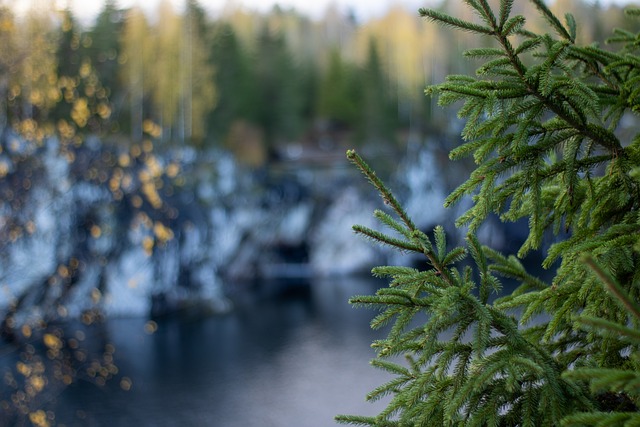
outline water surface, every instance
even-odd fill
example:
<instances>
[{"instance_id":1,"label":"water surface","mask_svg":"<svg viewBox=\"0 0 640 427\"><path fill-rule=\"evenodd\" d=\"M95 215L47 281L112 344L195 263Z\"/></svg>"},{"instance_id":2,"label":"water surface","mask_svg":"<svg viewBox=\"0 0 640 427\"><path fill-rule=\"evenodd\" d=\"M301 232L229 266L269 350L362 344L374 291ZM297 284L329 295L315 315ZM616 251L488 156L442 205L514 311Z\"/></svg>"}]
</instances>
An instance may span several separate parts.
<instances>
[{"instance_id":1,"label":"water surface","mask_svg":"<svg viewBox=\"0 0 640 427\"><path fill-rule=\"evenodd\" d=\"M236 309L228 314L205 318L176 317L157 320L158 330L151 335L145 331L146 319L114 319L105 323L104 337L115 346L115 361L119 371L118 378L125 376L131 379L132 387L127 391L123 390L118 379L111 380L102 388L83 380L67 388L46 406L55 412L56 425L75 426L191 426L254 427L283 426L320 427L336 425L332 417L341 413L374 415L383 405L365 402L366 393L387 380L387 375L369 366L368 361L375 355L370 347L371 340L382 337L383 333L371 331L368 324L375 311L353 308L346 302L351 295L372 293L380 283L365 279L314 280L308 283L264 284L259 296L240 293L236 301Z\"/></svg>"}]
</instances>

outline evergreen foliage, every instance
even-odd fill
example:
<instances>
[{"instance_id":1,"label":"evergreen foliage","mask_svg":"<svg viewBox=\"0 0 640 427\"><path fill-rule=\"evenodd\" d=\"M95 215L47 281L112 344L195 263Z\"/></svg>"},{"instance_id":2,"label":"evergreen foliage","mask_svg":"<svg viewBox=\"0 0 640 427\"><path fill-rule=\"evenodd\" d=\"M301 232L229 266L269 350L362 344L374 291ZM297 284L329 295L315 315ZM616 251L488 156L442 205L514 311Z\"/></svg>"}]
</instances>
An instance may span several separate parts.
<instances>
[{"instance_id":1,"label":"evergreen foliage","mask_svg":"<svg viewBox=\"0 0 640 427\"><path fill-rule=\"evenodd\" d=\"M256 103L252 101L252 93L256 92L254 79L251 74L251 62L248 54L243 51L240 41L229 23L223 22L212 26L212 36L210 41L212 61L215 69L215 80L219 98L215 108L209 112L208 123L208 133L218 138L224 138L232 124L237 120L256 120Z\"/></svg>"},{"instance_id":2,"label":"evergreen foliage","mask_svg":"<svg viewBox=\"0 0 640 427\"><path fill-rule=\"evenodd\" d=\"M358 139L364 141L382 143L394 140L394 131L399 128L398 117L398 101L388 86L379 52L377 40L373 38L369 40L367 52L367 59L361 76L362 96L360 104L361 108L358 126Z\"/></svg>"},{"instance_id":3,"label":"evergreen foliage","mask_svg":"<svg viewBox=\"0 0 640 427\"><path fill-rule=\"evenodd\" d=\"M337 416L341 423L376 426L490 425L517 426L640 425L640 360L638 356L640 313L640 133L636 132L640 105L640 35L616 28L609 42L619 50L577 44L577 21L568 13L562 22L541 0L531 0L553 32L544 35L527 30L525 17L511 14L513 0L503 0L493 9L486 0L464 0L478 18L474 23L431 9L420 9L420 15L439 24L494 39L494 46L469 50L463 55L483 62L474 75L451 75L443 83L427 88L427 94L439 95L439 105L459 104L459 117L466 119L462 144L450 153L452 160L471 155L477 164L469 179L452 192L444 204L449 206L470 195L474 205L456 221L458 226L470 226L466 247L448 248L442 228L436 228L432 239L416 227L387 187L353 150L346 154L378 190L397 217L378 210L374 215L398 237L360 226L353 227L358 234L401 251L422 254L430 267L424 271L406 267L377 267L373 275L390 278L390 285L373 295L353 297L350 303L382 310L372 321L373 329L391 324L388 337L373 344L379 356L371 363L394 377L366 396L373 401L389 395L390 403L377 417ZM558 267L550 284L528 273L518 257L503 255L479 243L473 233L492 212L504 221L529 220L529 235L517 254L520 259L533 250L542 250L545 239L554 232L554 242L547 250L544 268ZM500 292L502 278L515 279L520 285L510 294L492 301L489 295ZM620 129L624 117L636 123L632 136ZM640 9L629 9L627 15L639 17ZM459 263L470 253L473 263ZM395 357L404 356L408 362L400 364Z\"/></svg>"},{"instance_id":4,"label":"evergreen foliage","mask_svg":"<svg viewBox=\"0 0 640 427\"><path fill-rule=\"evenodd\" d=\"M258 36L254 62L255 71L259 84L253 101L257 107L257 120L265 134L265 138L268 148L273 148L278 141L296 137L302 127L301 118L301 112L304 104L303 95L299 89L301 78L288 48L286 40L281 32L274 32L265 26Z\"/></svg>"}]
</instances>

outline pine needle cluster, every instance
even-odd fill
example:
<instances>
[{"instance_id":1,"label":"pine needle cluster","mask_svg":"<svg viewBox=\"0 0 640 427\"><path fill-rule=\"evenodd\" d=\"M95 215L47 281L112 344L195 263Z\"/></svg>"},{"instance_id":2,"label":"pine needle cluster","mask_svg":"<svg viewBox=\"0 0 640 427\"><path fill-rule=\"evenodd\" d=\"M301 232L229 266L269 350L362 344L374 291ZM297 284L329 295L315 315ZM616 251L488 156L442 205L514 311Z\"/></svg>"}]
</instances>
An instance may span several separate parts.
<instances>
[{"instance_id":1,"label":"pine needle cluster","mask_svg":"<svg viewBox=\"0 0 640 427\"><path fill-rule=\"evenodd\" d=\"M419 14L433 22L493 39L493 46L465 51L464 56L483 62L474 75L454 75L425 91L438 97L440 105L460 105L458 115L466 120L462 144L450 153L452 160L471 155L477 164L469 179L452 192L444 204L448 206L470 196L474 205L457 220L457 225L470 227L466 247L449 248L442 227L435 228L432 238L419 230L388 188L357 153L349 151L346 156L365 174L393 212L375 211L376 218L390 230L390 234L355 225L356 233L401 251L418 253L426 258L429 268L377 267L372 272L391 281L374 295L352 297L351 304L377 308L381 311L372 321L373 329L390 325L388 337L373 344L379 355L371 364L392 374L392 379L367 395L372 400L388 397L391 403L377 417L337 416L339 423L370 426L435 426L439 425L520 426L640 425L640 304L640 132L625 140L619 130L622 119L628 116L637 123L640 110L640 35L616 28L609 41L611 48L578 45L576 20L569 13L560 21L541 0L531 0L552 30L544 35L527 30L525 17L512 14L513 0L501 0L495 9L485 0L464 0L478 18L473 23L432 9L421 9ZM473 234L491 212L507 222L528 218L529 234L516 256L506 256L480 244ZM557 269L550 284L527 272L520 259L530 251L541 249L544 236L554 232L556 241L548 249L542 266ZM500 292L504 277L520 283L514 291L493 301L489 295ZM627 15L640 17L640 9L628 9Z\"/></svg>"}]
</instances>

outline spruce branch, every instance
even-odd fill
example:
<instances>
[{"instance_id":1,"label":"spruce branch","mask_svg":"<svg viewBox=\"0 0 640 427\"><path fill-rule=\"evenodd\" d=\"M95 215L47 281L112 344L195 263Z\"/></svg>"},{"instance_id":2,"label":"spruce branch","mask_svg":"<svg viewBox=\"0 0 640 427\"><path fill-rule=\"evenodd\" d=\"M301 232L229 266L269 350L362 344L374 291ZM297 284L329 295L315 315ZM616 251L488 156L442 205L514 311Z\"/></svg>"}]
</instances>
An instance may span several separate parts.
<instances>
[{"instance_id":1,"label":"spruce branch","mask_svg":"<svg viewBox=\"0 0 640 427\"><path fill-rule=\"evenodd\" d=\"M501 29L504 28L505 24L509 18L511 14L512 7L514 2L513 0L506 0L500 2L500 15L499 26Z\"/></svg>"},{"instance_id":2,"label":"spruce branch","mask_svg":"<svg viewBox=\"0 0 640 427\"><path fill-rule=\"evenodd\" d=\"M608 425L623 419L631 424L639 420L611 402L610 395L627 403L640 401L634 372L640 370L637 357L640 317L637 285L640 279L638 231L640 204L640 138L623 142L616 129L626 112L640 110L640 63L636 33L618 30L611 41L624 44L617 52L576 44L577 24L574 16L566 14L562 23L541 0L531 0L558 36L527 31L523 16L511 16L513 1L501 0L495 14L487 0L464 0L481 21L477 24L428 9L421 10L421 16L445 26L495 39L497 46L469 49L464 56L484 61L473 76L455 75L425 90L426 94L439 94L438 105L459 103L458 116L466 120L462 144L450 152L450 159L472 155L478 167L445 201L446 207L469 194L475 204L455 222L458 226L469 223L472 233L492 211L506 221L529 218L529 235L519 254L541 246L548 230L555 232L558 240L549 248L543 267L550 268L556 259L561 261L550 284L529 273L515 256L508 257L481 245L471 233L464 247L448 249L443 229L436 228L433 241L414 225L388 189L353 151L349 155L400 219L380 211L375 217L402 237L397 239L362 228L363 235L401 250L410 249L424 254L429 262L426 271L404 267L377 267L373 274L389 278L389 285L372 296L355 297L350 302L381 309L371 327L391 326L388 338L373 343L380 359L401 355L408 356L408 367L386 361L373 364L395 377L372 392L371 397L391 396L391 403L375 418L352 418L367 425L572 425L588 420ZM518 288L493 303L488 295L501 289L500 276L516 280ZM472 256L469 265L458 265L469 252ZM416 325L419 313L427 318Z\"/></svg>"},{"instance_id":3,"label":"spruce branch","mask_svg":"<svg viewBox=\"0 0 640 427\"><path fill-rule=\"evenodd\" d=\"M627 293L617 281L607 272L601 266L591 255L584 255L583 260L593 271L599 278L607 289L628 312L637 318L637 320L640 320L640 307L636 302L631 299Z\"/></svg>"},{"instance_id":4,"label":"spruce branch","mask_svg":"<svg viewBox=\"0 0 640 427\"><path fill-rule=\"evenodd\" d=\"M588 412L578 413L567 417L562 420L562 426L565 427L602 426L636 426L640 421L640 416L636 413L604 412L597 412Z\"/></svg>"},{"instance_id":5,"label":"spruce branch","mask_svg":"<svg viewBox=\"0 0 640 427\"><path fill-rule=\"evenodd\" d=\"M456 18L433 9L423 8L419 8L419 14L420 16L429 20L443 24L443 25L469 32L478 33L489 35L493 35L493 31L489 28L466 21Z\"/></svg>"},{"instance_id":6,"label":"spruce branch","mask_svg":"<svg viewBox=\"0 0 640 427\"><path fill-rule=\"evenodd\" d=\"M582 327L585 328L585 327L600 331L605 331L625 337L633 342L640 343L640 330L631 328L617 323L600 318L591 316L578 316L575 321Z\"/></svg>"},{"instance_id":7,"label":"spruce branch","mask_svg":"<svg viewBox=\"0 0 640 427\"><path fill-rule=\"evenodd\" d=\"M374 217L384 224L388 227L394 230L399 234L409 240L412 238L412 231L397 221L390 215L383 211L376 209L374 212Z\"/></svg>"},{"instance_id":8,"label":"spruce branch","mask_svg":"<svg viewBox=\"0 0 640 427\"><path fill-rule=\"evenodd\" d=\"M378 178L376 174L364 160L357 154L355 150L347 150L347 158L362 172L378 191L382 198L385 204L390 206L402 220L407 227L411 230L416 230L416 227L403 208L383 182Z\"/></svg>"},{"instance_id":9,"label":"spruce branch","mask_svg":"<svg viewBox=\"0 0 640 427\"><path fill-rule=\"evenodd\" d=\"M357 234L360 234L370 239L375 242L385 244L405 251L422 253L423 248L415 243L394 238L385 234L367 227L359 225L355 225L351 227Z\"/></svg>"},{"instance_id":10,"label":"spruce branch","mask_svg":"<svg viewBox=\"0 0 640 427\"><path fill-rule=\"evenodd\" d=\"M540 91L533 76L529 72L519 57L520 52L516 51L508 39L508 35L503 33L496 23L492 31L483 33L496 38L518 75L530 94L536 97L549 109L581 132L586 137L597 142L605 148L609 149L614 155L621 155L622 149L620 142L613 133L580 120L568 110L562 106L562 101L553 96L549 96L549 92ZM560 54L564 52L566 48L572 45L575 41L567 31L541 0L532 0L545 17L567 40L566 42L557 42L550 51L551 55L539 73L535 73L544 80L548 78L552 66L558 65L561 58ZM429 17L436 21L445 22L442 18L446 16L438 12L425 9L420 10L426 13L428 11L433 12ZM539 44L538 40L529 42L525 45L525 49ZM484 96L480 93L474 92L467 89L467 94L479 97ZM466 90L458 87L457 91L461 94ZM438 90L446 91L453 89L442 87ZM436 14L438 19L434 18Z\"/></svg>"},{"instance_id":11,"label":"spruce branch","mask_svg":"<svg viewBox=\"0 0 640 427\"><path fill-rule=\"evenodd\" d=\"M572 42L575 41L568 32L558 19L550 10L544 1L545 0L531 0L532 2L541 13L543 16L551 25L557 32L561 36L566 39Z\"/></svg>"}]
</instances>

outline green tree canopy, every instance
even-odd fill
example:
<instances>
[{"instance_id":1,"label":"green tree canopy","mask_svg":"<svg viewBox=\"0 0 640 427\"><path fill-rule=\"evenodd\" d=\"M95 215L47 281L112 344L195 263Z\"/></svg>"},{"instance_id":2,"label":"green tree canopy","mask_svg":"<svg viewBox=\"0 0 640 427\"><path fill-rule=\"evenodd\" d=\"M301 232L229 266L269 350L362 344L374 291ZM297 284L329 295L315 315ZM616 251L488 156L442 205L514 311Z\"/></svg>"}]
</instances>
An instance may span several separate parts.
<instances>
[{"instance_id":1,"label":"green tree canopy","mask_svg":"<svg viewBox=\"0 0 640 427\"><path fill-rule=\"evenodd\" d=\"M253 98L256 88L251 72L251 66L248 54L232 26L227 22L222 21L212 24L211 50L210 55L215 71L215 79L218 90L218 101L215 108L211 110L208 123L209 133L217 138L223 138L228 132L232 124L237 120L256 121L256 105Z\"/></svg>"},{"instance_id":2,"label":"green tree canopy","mask_svg":"<svg viewBox=\"0 0 640 427\"><path fill-rule=\"evenodd\" d=\"M360 113L359 132L363 140L370 142L384 143L394 140L394 132L398 124L398 117L396 93L391 88L388 79L384 71L378 48L377 40L373 38L369 40L367 60L364 66L361 85L362 95Z\"/></svg>"},{"instance_id":3,"label":"green tree canopy","mask_svg":"<svg viewBox=\"0 0 640 427\"><path fill-rule=\"evenodd\" d=\"M320 83L318 103L318 112L320 116L333 122L338 125L354 125L358 120L361 95L361 84L358 73L354 66L343 59L342 54L338 49L334 48L329 52L328 65L326 71Z\"/></svg>"},{"instance_id":4,"label":"green tree canopy","mask_svg":"<svg viewBox=\"0 0 640 427\"><path fill-rule=\"evenodd\" d=\"M107 0L97 17L95 23L85 36L84 43L86 47L87 54L100 79L107 90L110 97L119 86L119 63L121 52L120 34L122 33L124 22L124 12L118 8L115 0Z\"/></svg>"},{"instance_id":5,"label":"green tree canopy","mask_svg":"<svg viewBox=\"0 0 640 427\"><path fill-rule=\"evenodd\" d=\"M299 135L302 130L303 118L303 104L302 99L304 95L299 89L302 81L299 68L290 51L283 35L279 31L271 29L265 25L259 35L257 41L254 54L254 68L256 87L257 122L265 132L266 144L271 147L278 142L294 138Z\"/></svg>"}]
</instances>

